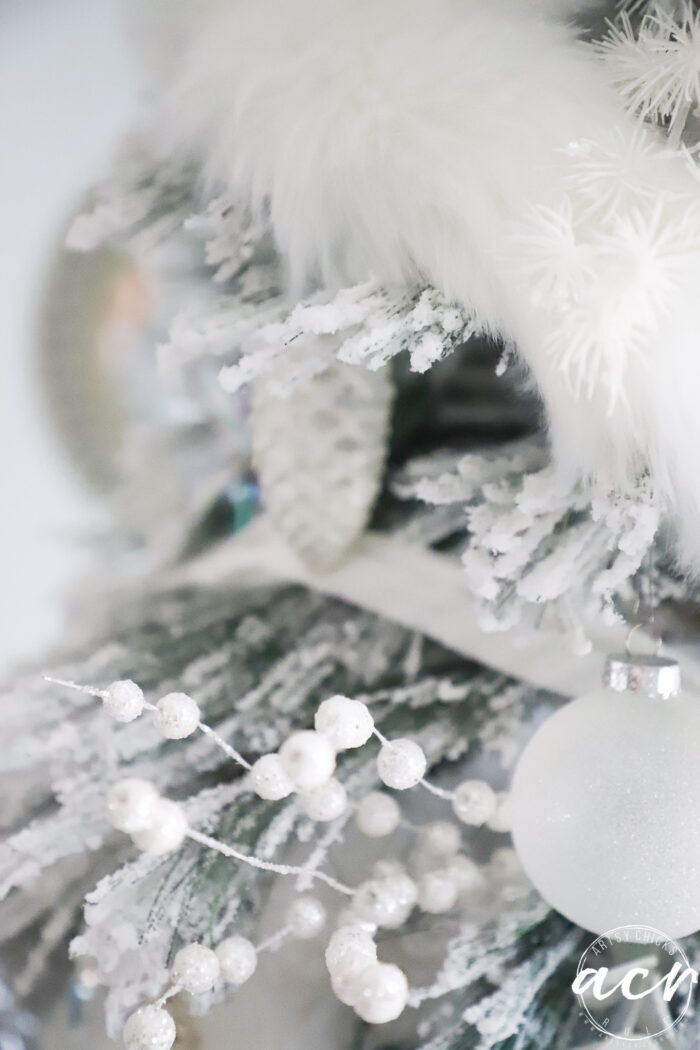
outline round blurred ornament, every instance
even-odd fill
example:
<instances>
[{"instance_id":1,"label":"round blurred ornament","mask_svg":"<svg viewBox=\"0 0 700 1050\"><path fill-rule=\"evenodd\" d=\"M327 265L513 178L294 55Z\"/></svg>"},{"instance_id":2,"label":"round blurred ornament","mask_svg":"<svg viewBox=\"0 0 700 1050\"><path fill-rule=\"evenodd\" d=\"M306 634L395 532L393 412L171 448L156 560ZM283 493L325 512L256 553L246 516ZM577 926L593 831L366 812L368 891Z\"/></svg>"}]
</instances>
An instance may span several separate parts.
<instances>
[{"instance_id":1,"label":"round blurred ornament","mask_svg":"<svg viewBox=\"0 0 700 1050\"><path fill-rule=\"evenodd\" d=\"M45 293L41 334L42 372L51 414L70 457L88 485L106 493L113 515L132 548L158 551L160 560L178 553L184 545L189 555L208 541L238 530L258 509L258 486L251 473L246 399L225 395L216 381L220 363L205 356L169 367L160 360L157 347L166 339L174 315L185 306L191 308L211 295L195 249L180 237L171 244L155 244L132 253L104 246L82 253L61 249L53 260Z\"/></svg>"},{"instance_id":2,"label":"round blurred ornament","mask_svg":"<svg viewBox=\"0 0 700 1050\"><path fill-rule=\"evenodd\" d=\"M117 342L117 332L127 343L145 322L151 308L149 291L133 263L121 252L108 246L85 255L60 250L53 261L47 284L40 336L42 355L42 374L52 417L66 448L74 463L91 486L110 489L117 480L116 452L123 438L124 416L118 384L107 347Z\"/></svg>"},{"instance_id":3,"label":"round blurred ornament","mask_svg":"<svg viewBox=\"0 0 700 1050\"><path fill-rule=\"evenodd\" d=\"M627 654L608 657L602 688L567 704L542 726L528 744L516 768L511 791L513 841L527 875L548 903L572 921L599 934L622 925L650 925L672 938L682 937L700 928L700 898L697 889L700 872L700 701L681 689L678 663L658 656L638 656Z\"/></svg>"}]
</instances>

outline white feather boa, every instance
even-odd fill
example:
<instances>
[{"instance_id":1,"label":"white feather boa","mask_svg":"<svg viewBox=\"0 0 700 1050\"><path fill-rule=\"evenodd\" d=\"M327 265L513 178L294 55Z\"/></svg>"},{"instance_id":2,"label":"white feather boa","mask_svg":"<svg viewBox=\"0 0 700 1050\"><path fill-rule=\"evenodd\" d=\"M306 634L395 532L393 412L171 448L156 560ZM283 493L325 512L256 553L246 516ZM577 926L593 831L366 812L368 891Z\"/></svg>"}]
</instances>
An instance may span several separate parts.
<instances>
[{"instance_id":1,"label":"white feather boa","mask_svg":"<svg viewBox=\"0 0 700 1050\"><path fill-rule=\"evenodd\" d=\"M700 326L700 188L687 163L631 118L608 83L603 61L556 17L575 4L496 0L217 0L206 5L212 15L170 82L163 119L165 149L186 149L203 165L207 179L258 208L267 207L294 286L364 280L370 273L386 283L426 280L475 311L485 324L516 344L542 393L558 463L605 485L628 487L642 472L651 472L656 494L680 524L687 557L700 563L700 409Z\"/></svg>"}]
</instances>

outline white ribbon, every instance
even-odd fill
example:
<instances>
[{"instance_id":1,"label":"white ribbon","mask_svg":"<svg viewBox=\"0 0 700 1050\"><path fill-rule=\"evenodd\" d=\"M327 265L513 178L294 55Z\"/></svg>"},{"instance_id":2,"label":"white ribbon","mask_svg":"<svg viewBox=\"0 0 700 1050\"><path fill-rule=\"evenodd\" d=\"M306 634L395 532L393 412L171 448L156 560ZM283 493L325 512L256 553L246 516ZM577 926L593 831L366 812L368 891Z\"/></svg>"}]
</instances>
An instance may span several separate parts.
<instances>
[{"instance_id":1,"label":"white ribbon","mask_svg":"<svg viewBox=\"0 0 700 1050\"><path fill-rule=\"evenodd\" d=\"M551 629L530 632L525 638L516 631L486 633L478 625L476 602L468 589L461 566L451 558L404 542L389 534L365 533L346 562L330 572L318 573L306 568L264 514L232 539L210 551L176 574L169 582L208 584L239 581L246 585L277 580L293 581L339 598L427 636L462 655L537 686L568 695L579 695L600 685L605 653L623 648L625 628L602 631L599 627L588 630L594 649L585 656L573 656L562 635Z\"/></svg>"}]
</instances>

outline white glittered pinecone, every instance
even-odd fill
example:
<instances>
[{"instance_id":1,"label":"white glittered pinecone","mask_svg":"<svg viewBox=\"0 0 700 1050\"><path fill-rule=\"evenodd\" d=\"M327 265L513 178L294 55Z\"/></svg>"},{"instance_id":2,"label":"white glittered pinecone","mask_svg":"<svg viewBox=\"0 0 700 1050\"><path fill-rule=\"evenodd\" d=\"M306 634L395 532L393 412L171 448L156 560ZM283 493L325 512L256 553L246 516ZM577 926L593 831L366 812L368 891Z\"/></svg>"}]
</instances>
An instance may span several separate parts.
<instances>
[{"instance_id":1,"label":"white glittered pinecone","mask_svg":"<svg viewBox=\"0 0 700 1050\"><path fill-rule=\"evenodd\" d=\"M263 376L253 382L251 393L251 418L254 458L267 511L290 545L311 569L326 570L340 562L364 529L378 491L385 463L393 387L389 368L372 372L363 367L341 364L332 357L322 370L300 381L283 395ZM297 346L292 352L297 364L309 350Z\"/></svg>"}]
</instances>

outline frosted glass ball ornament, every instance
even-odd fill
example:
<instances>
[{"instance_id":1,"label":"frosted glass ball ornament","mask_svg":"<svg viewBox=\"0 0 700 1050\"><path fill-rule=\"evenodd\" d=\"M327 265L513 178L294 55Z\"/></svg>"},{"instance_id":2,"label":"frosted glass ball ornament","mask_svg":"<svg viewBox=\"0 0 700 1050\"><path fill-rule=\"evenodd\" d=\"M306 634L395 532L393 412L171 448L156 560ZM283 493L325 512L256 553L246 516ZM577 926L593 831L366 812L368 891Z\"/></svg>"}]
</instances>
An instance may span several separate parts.
<instances>
[{"instance_id":1,"label":"frosted glass ball ornament","mask_svg":"<svg viewBox=\"0 0 700 1050\"><path fill-rule=\"evenodd\" d=\"M144 694L140 687L131 680L121 680L111 683L101 694L104 709L117 721L127 723L132 721L142 714L144 707Z\"/></svg>"},{"instance_id":2,"label":"frosted glass ball ornament","mask_svg":"<svg viewBox=\"0 0 700 1050\"><path fill-rule=\"evenodd\" d=\"M493 816L497 807L497 799L495 793L488 783L482 780L473 779L464 781L458 785L454 792L453 807L455 814L460 821L468 825L479 826L488 822Z\"/></svg>"},{"instance_id":3,"label":"frosted glass ball ornament","mask_svg":"<svg viewBox=\"0 0 700 1050\"><path fill-rule=\"evenodd\" d=\"M123 1031L123 1039L126 1050L171 1050L176 1038L176 1028L174 1020L164 1008L153 1005L147 1005L138 1010L127 1019Z\"/></svg>"},{"instance_id":4,"label":"frosted glass ball ornament","mask_svg":"<svg viewBox=\"0 0 700 1050\"><path fill-rule=\"evenodd\" d=\"M316 712L314 724L316 731L327 737L337 750L353 749L364 745L372 735L374 728L374 720L366 704L339 694L323 701Z\"/></svg>"},{"instance_id":5,"label":"frosted glass ball ornament","mask_svg":"<svg viewBox=\"0 0 700 1050\"><path fill-rule=\"evenodd\" d=\"M250 772L252 787L255 793L261 798L266 800L277 801L286 797L294 791L294 786L287 774L279 755L272 753L260 757L253 765Z\"/></svg>"},{"instance_id":6,"label":"frosted glass ball ornament","mask_svg":"<svg viewBox=\"0 0 700 1050\"><path fill-rule=\"evenodd\" d=\"M132 840L137 848L150 855L164 855L178 849L182 844L187 832L187 821L181 806L177 803L171 800L160 798L155 805L152 812L152 823L145 829L132 834Z\"/></svg>"},{"instance_id":7,"label":"frosted glass ball ornament","mask_svg":"<svg viewBox=\"0 0 700 1050\"><path fill-rule=\"evenodd\" d=\"M421 747L413 741L407 738L400 738L395 740L384 743L377 758L377 769L380 779L389 787L399 790L406 790L418 784L424 776L427 766L426 757Z\"/></svg>"},{"instance_id":8,"label":"frosted glass ball ornament","mask_svg":"<svg viewBox=\"0 0 700 1050\"><path fill-rule=\"evenodd\" d=\"M358 829L365 835L372 838L379 838L389 835L398 827L401 817L400 809L396 801L388 794L381 792L371 792L359 801L357 806L355 818Z\"/></svg>"},{"instance_id":9,"label":"frosted glass ball ornament","mask_svg":"<svg viewBox=\"0 0 700 1050\"><path fill-rule=\"evenodd\" d=\"M154 715L154 722L159 732L167 739L183 739L191 735L198 728L200 721L200 709L196 702L187 694L174 692L166 695L158 701Z\"/></svg>"},{"instance_id":10,"label":"frosted glass ball ornament","mask_svg":"<svg viewBox=\"0 0 700 1050\"><path fill-rule=\"evenodd\" d=\"M228 984L235 986L241 985L252 977L257 967L257 951L251 941L244 937L236 935L225 939L215 949L223 980Z\"/></svg>"},{"instance_id":11,"label":"frosted glass ball ornament","mask_svg":"<svg viewBox=\"0 0 700 1050\"><path fill-rule=\"evenodd\" d=\"M402 970L394 964L377 962L362 970L352 983L352 1005L356 1013L368 1023L377 1024L387 1023L398 1018L405 1008L408 997L408 982Z\"/></svg>"},{"instance_id":12,"label":"frosted glass ball ornament","mask_svg":"<svg viewBox=\"0 0 700 1050\"><path fill-rule=\"evenodd\" d=\"M302 730L292 734L280 747L279 755L284 771L296 789L300 791L309 791L327 782L334 772L336 760L335 748L327 737L313 730Z\"/></svg>"},{"instance_id":13,"label":"frosted glass ball ornament","mask_svg":"<svg viewBox=\"0 0 700 1050\"><path fill-rule=\"evenodd\" d=\"M302 793L299 797L300 805L303 811L310 819L320 822L329 822L342 815L346 809L347 801L347 794L343 785L336 778L331 778L328 782L311 791Z\"/></svg>"},{"instance_id":14,"label":"frosted glass ball ornament","mask_svg":"<svg viewBox=\"0 0 700 1050\"><path fill-rule=\"evenodd\" d=\"M144 831L153 825L157 811L157 805L160 800L160 796L155 786L149 781L136 777L122 779L112 786L107 795L106 805L108 818L113 827L128 834Z\"/></svg>"},{"instance_id":15,"label":"frosted glass ball ornament","mask_svg":"<svg viewBox=\"0 0 700 1050\"><path fill-rule=\"evenodd\" d=\"M299 897L288 906L285 915L285 922L292 936L302 940L310 939L318 935L326 923L326 910L321 901L310 895L304 895Z\"/></svg>"},{"instance_id":16,"label":"frosted glass ball ornament","mask_svg":"<svg viewBox=\"0 0 700 1050\"><path fill-rule=\"evenodd\" d=\"M194 995L202 994L211 990L218 980L220 973L219 959L214 951L196 942L182 947L175 956L171 971L171 975L174 983Z\"/></svg>"},{"instance_id":17,"label":"frosted glass ball ornament","mask_svg":"<svg viewBox=\"0 0 700 1050\"><path fill-rule=\"evenodd\" d=\"M680 688L678 664L660 657L609 657L605 680L608 684L564 706L543 724L526 747L515 770L509 805L514 845L527 876L552 907L583 928L601 934L618 926L640 924L654 927L675 940L700 928L700 896L696 890L700 865L700 769L700 701Z\"/></svg>"}]
</instances>

